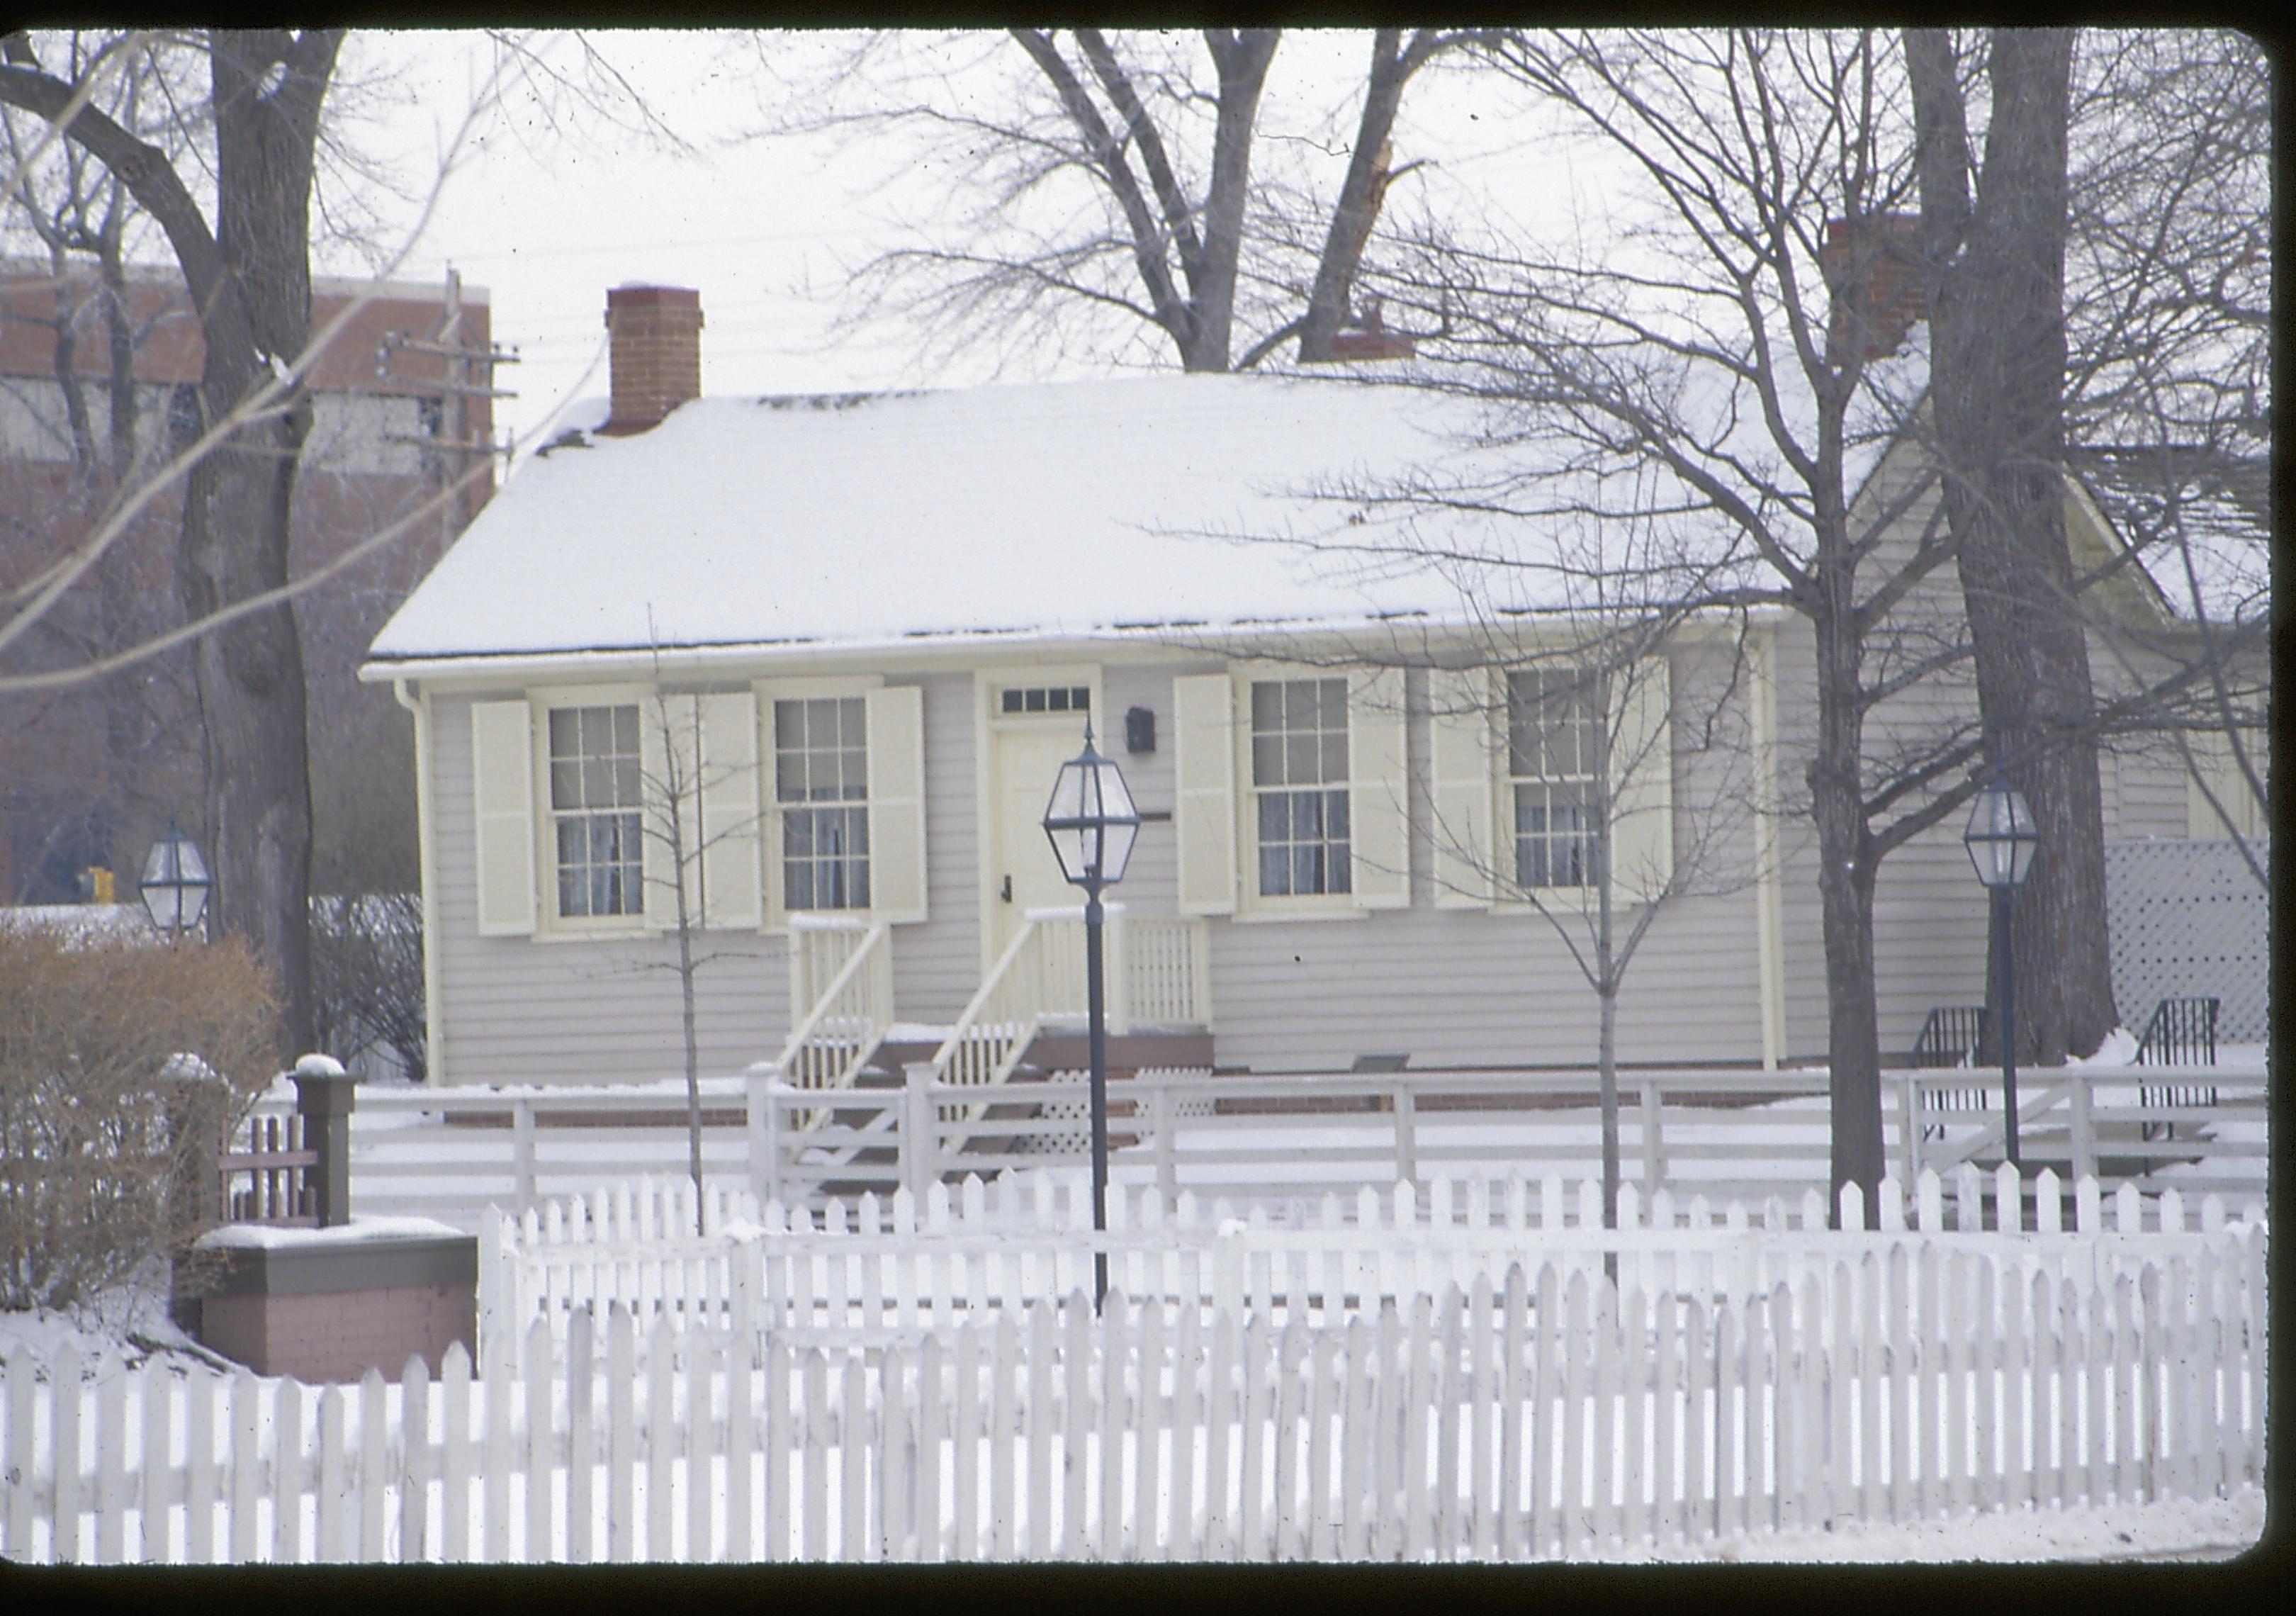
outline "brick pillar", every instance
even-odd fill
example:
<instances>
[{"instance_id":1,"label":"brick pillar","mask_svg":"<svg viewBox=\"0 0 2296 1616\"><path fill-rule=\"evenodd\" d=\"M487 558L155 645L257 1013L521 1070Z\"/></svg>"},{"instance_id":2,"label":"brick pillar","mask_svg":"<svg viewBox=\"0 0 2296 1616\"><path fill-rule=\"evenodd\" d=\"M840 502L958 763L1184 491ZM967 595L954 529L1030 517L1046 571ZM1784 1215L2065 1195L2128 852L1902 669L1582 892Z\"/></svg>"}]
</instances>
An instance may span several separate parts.
<instances>
[{"instance_id":1,"label":"brick pillar","mask_svg":"<svg viewBox=\"0 0 2296 1616\"><path fill-rule=\"evenodd\" d=\"M357 1079L335 1066L332 1070L316 1070L318 1062L306 1059L292 1076L298 1089L298 1114L303 1119L305 1148L315 1152L319 1158L309 1180L320 1226L332 1228L349 1222L350 1179L348 1160L350 1122Z\"/></svg>"},{"instance_id":2,"label":"brick pillar","mask_svg":"<svg viewBox=\"0 0 2296 1616\"><path fill-rule=\"evenodd\" d=\"M610 333L611 414L603 433L619 436L648 431L682 403L700 396L700 334L703 323L697 290L656 286L624 286L610 290L604 320Z\"/></svg>"}]
</instances>

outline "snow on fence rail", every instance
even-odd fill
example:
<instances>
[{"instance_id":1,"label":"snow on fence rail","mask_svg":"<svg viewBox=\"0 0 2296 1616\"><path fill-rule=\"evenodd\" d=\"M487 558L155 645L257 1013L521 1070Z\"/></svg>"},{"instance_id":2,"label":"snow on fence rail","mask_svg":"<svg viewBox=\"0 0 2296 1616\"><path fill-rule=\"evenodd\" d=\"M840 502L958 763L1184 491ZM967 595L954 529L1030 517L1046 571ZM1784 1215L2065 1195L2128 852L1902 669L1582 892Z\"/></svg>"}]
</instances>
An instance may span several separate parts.
<instances>
[{"instance_id":1,"label":"snow on fence rail","mask_svg":"<svg viewBox=\"0 0 2296 1616\"><path fill-rule=\"evenodd\" d=\"M1185 1191L1168 1214L1152 1186L1111 1194L1109 1230L1095 1233L1083 1177L1044 1173L928 1190L922 1218L908 1193L828 1203L819 1216L722 1192L710 1196L698 1236L689 1181L656 1179L553 1202L516 1219L491 1213L481 1239L481 1332L518 1333L542 1317L561 1341L578 1310L622 1305L644 1321L797 1333L824 1345L881 1344L991 1312L1061 1298L1092 1281L1095 1253L1106 1253L1111 1283L1133 1297L1325 1322L1503 1275L1514 1261L1553 1260L1568 1276L1602 1272L1651 1292L1744 1300L1815 1272L1831 1282L1838 1259L1932 1238L1994 1263L2002 1284L2038 1272L2091 1284L2188 1250L2194 1234L2215 1235L2227 1226L2222 1198L2205 1196L2188 1233L2186 1202L2176 1190L2149 1200L2127 1184L2107 1198L2091 1178L2066 1196L2053 1172L1980 1174L1964 1162L1951 1186L1925 1171L1908 1207L1895 1181L1884 1180L1880 1230L1860 1233L1861 1199L1844 1194L1839 1229L1828 1229L1824 1198L1808 1190L1792 1208L1776 1195L1759 1208L1621 1192L1618 1229L1603 1228L1598 1185L1583 1180L1570 1194L1561 1177L1397 1185L1390 1194L1326 1195L1317 1217L1280 1228L1257 1206L1242 1219ZM2251 1202L2237 1220L2261 1226L2263 1207Z\"/></svg>"},{"instance_id":2,"label":"snow on fence rail","mask_svg":"<svg viewBox=\"0 0 2296 1616\"><path fill-rule=\"evenodd\" d=\"M1170 1205L1183 1190L1273 1202L1430 1177L1591 1170L1599 1159L1589 1073L1582 1071L1426 1071L1245 1077L1148 1073L1114 1087L1117 1183L1154 1183ZM472 1226L488 1203L522 1211L553 1195L678 1168L686 1156L681 1085L483 1088L362 1086L353 1122L353 1210L363 1214L422 1213ZM1081 1080L1004 1085L981 1117L980 1089L913 1079L909 1087L841 1090L833 1107L767 1074L703 1081L705 1176L714 1185L747 1186L759 1204L907 1186L918 1197L932 1180L1079 1163ZM2261 1197L2265 1190L2264 1067L2227 1062L2207 1068L2068 1068L2026 1073L2021 1104L2027 1161L2056 1160L2067 1176L2144 1174L2147 1185ZM1828 1148L1823 1071L1628 1071L1620 1120L1627 1171L1644 1194L1755 1197L1824 1186ZM1885 1132L1892 1173L1903 1180L1999 1154L2000 1113L1963 1106L1998 1096L1997 1073L1968 1068L1885 1073ZM2197 1090L2214 1095L2210 1106L2168 1104Z\"/></svg>"},{"instance_id":3,"label":"snow on fence rail","mask_svg":"<svg viewBox=\"0 0 2296 1616\"><path fill-rule=\"evenodd\" d=\"M630 1310L576 1311L562 1356L545 1320L489 1346L480 1378L457 1346L435 1384L413 1360L401 1381L312 1390L292 1382L85 1366L70 1349L45 1369L25 1349L6 1362L0 1553L25 1561L390 1560L1555 1559L1808 1527L2223 1494L2261 1480L2265 1378L2263 1228L2243 1222L2095 1284L2038 1274L1997 1284L1994 1264L1938 1239L1829 1259L1841 1273L1708 1303L1542 1263L1327 1324L1111 1296L1099 1317L1081 1291L865 1350L656 1322L644 1356Z\"/></svg>"}]
</instances>

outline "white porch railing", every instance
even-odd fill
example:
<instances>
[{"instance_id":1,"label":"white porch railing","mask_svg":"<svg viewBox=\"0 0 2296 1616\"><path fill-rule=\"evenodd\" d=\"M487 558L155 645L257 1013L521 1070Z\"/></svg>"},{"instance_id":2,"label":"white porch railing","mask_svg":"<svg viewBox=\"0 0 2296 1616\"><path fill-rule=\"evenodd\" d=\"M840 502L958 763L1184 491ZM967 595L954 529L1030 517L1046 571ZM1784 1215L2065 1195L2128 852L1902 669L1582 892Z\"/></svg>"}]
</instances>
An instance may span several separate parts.
<instances>
[{"instance_id":1,"label":"white porch railing","mask_svg":"<svg viewBox=\"0 0 2296 1616\"><path fill-rule=\"evenodd\" d=\"M797 1020L775 1068L783 1079L802 1089L849 1088L857 1074L884 1038L893 1020L893 996L888 926L844 917L792 915L789 951L790 1006Z\"/></svg>"},{"instance_id":2,"label":"white porch railing","mask_svg":"<svg viewBox=\"0 0 2296 1616\"><path fill-rule=\"evenodd\" d=\"M980 1087L1005 1083L1046 1022L1083 1019L1088 1008L1084 913L1081 907L1031 910L932 1058L934 1081ZM1208 931L1201 920L1131 916L1121 904L1108 904L1105 931L1108 1029L1120 1035L1137 1026L1208 1026L1210 1022ZM944 1120L977 1120L981 1107L944 1107Z\"/></svg>"},{"instance_id":3,"label":"white porch railing","mask_svg":"<svg viewBox=\"0 0 2296 1616\"><path fill-rule=\"evenodd\" d=\"M1137 1028L1210 1027L1210 1021L1209 930L1203 920L1187 917L1134 915L1122 903L1104 905L1106 1014L1110 1032L1122 1035ZM1081 1020L1087 1014L1086 944L1082 906L1029 911L1026 928L1036 935L1034 963L1022 962L1022 980L1035 983L1037 1013L1046 1021Z\"/></svg>"}]
</instances>

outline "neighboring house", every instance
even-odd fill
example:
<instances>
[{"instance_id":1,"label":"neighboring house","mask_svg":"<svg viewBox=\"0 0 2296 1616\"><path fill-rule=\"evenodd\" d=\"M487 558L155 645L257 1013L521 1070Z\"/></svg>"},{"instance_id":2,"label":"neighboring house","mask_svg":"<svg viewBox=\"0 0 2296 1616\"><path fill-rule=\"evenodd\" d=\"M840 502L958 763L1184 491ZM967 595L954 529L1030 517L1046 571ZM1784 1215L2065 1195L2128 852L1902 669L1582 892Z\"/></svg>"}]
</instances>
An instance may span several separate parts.
<instances>
[{"instance_id":1,"label":"neighboring house","mask_svg":"<svg viewBox=\"0 0 2296 1616\"><path fill-rule=\"evenodd\" d=\"M318 277L312 287L314 339L340 316L344 325L307 370L313 414L296 486L290 576L306 577L383 527L437 502L402 537L319 584L294 603L308 683L315 777L324 784L363 775L358 765L403 745L403 722L385 693L360 687L355 671L376 630L492 494L491 333L487 292L454 279L422 285ZM61 276L45 261L0 262L0 578L29 578L103 520L119 491L147 480L196 431L203 341L180 275L171 269L130 265L115 293L78 260ZM126 894L148 838L177 812L193 831L201 795L200 726L187 652L177 649L98 683L12 702L0 742L0 902L68 902L88 866L109 864ZM96 568L0 660L11 673L83 661L181 623L174 570L182 508L180 484L165 488ZM373 835L403 766L390 760L385 782L369 767L358 800L317 803L326 849ZM476 474L451 498L439 496L468 471Z\"/></svg>"},{"instance_id":2,"label":"neighboring house","mask_svg":"<svg viewBox=\"0 0 2296 1616\"><path fill-rule=\"evenodd\" d=\"M1790 814L1812 710L1807 628L1794 618L1689 621L1618 665L1605 701L1561 700L1521 653L1580 636L1589 608L1555 572L1470 566L1494 535L1472 511L1403 520L1348 492L1417 467L1472 469L1450 406L1401 389L1237 376L1190 376L840 398L699 398L699 298L671 288L611 292L612 404L525 465L378 636L364 672L417 710L431 1070L445 1083L641 1080L674 1075L683 1059L673 916L680 881L713 959L695 977L704 1070L730 1073L782 1052L800 1021L845 1026L844 1071L882 1035L906 1059L924 1058L971 1006L981 1025L1015 1024L1062 997L1074 968L1071 905L1039 824L1055 771L1091 725L1147 813L1111 935L1126 1047L1113 1063L1311 1070L1382 1054L1428 1065L1592 1062L1596 1002L1520 882L1569 907L1595 892L1583 805L1605 794L1619 806L1611 863L1620 912L1667 890L1620 1001L1626 1062L1774 1063L1824 1054L1825 1020L1813 856ZM1908 1047L1927 1007L1981 998L1985 908L1953 819L1885 865L1876 915L1883 1048ZM2185 834L2182 791L2125 769L2107 835ZM1603 791L1592 733L1608 716L1618 775ZM662 851L672 794L688 866ZM862 947L840 1000L824 980Z\"/></svg>"}]
</instances>

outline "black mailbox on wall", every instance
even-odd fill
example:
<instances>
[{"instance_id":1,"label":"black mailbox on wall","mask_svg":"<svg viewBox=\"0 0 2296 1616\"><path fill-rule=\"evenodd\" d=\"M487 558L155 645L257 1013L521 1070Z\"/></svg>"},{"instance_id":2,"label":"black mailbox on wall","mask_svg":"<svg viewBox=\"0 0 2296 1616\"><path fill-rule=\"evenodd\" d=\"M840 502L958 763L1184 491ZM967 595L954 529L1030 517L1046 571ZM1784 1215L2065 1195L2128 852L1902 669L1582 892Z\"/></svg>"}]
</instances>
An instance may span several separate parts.
<instances>
[{"instance_id":1,"label":"black mailbox on wall","mask_svg":"<svg viewBox=\"0 0 2296 1616\"><path fill-rule=\"evenodd\" d=\"M1155 716L1152 709L1136 706L1128 710L1125 718L1125 742L1128 751L1133 754L1152 754L1155 750Z\"/></svg>"}]
</instances>

